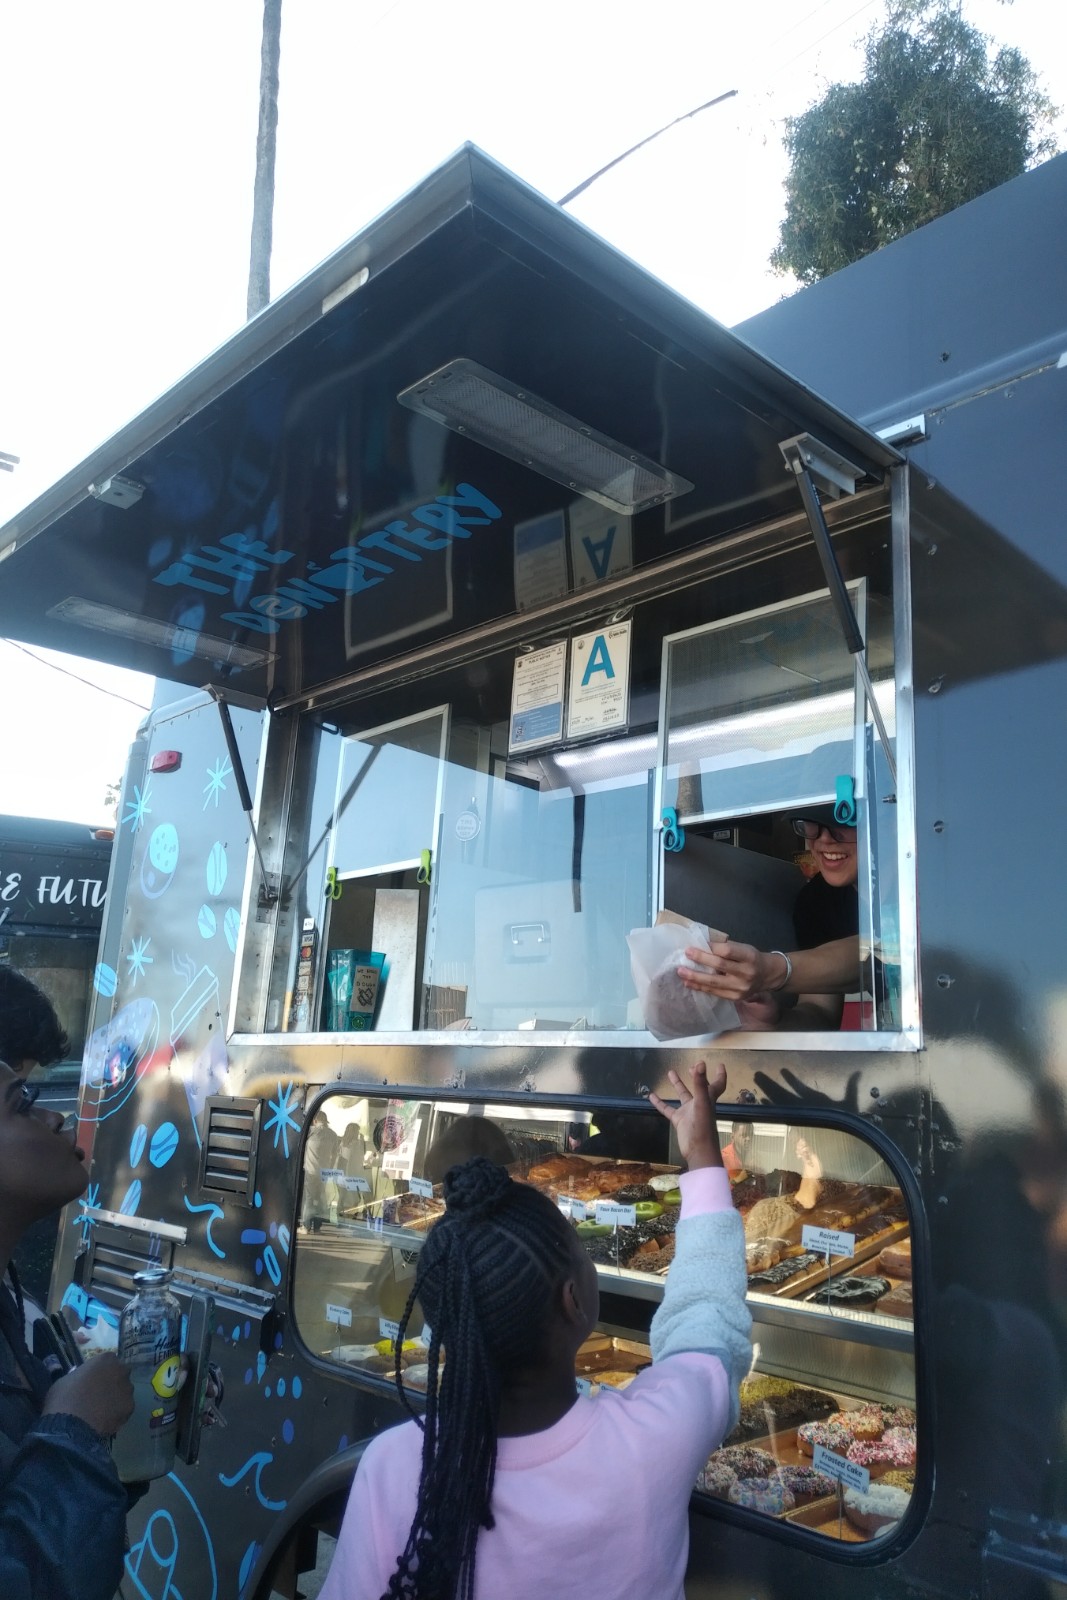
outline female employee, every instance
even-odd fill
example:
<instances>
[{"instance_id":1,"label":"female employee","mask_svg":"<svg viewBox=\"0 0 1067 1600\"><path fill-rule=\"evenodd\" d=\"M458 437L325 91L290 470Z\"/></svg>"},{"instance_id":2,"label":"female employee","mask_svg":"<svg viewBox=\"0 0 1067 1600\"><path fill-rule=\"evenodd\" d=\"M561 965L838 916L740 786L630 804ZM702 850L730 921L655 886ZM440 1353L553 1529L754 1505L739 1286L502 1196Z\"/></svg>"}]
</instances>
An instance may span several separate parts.
<instances>
[{"instance_id":1,"label":"female employee","mask_svg":"<svg viewBox=\"0 0 1067 1600\"><path fill-rule=\"evenodd\" d=\"M709 949L688 948L685 955L692 966L679 968L681 978L688 986L736 1003L742 1028L753 1030L781 1027L793 1030L826 1030L840 1028L844 995L862 988L859 941L857 829L833 822L832 808L825 806L793 820L793 826L816 861L820 872L799 891L793 913L797 950L767 952L726 939ZM796 996L796 1003L788 1010L779 997Z\"/></svg>"}]
</instances>

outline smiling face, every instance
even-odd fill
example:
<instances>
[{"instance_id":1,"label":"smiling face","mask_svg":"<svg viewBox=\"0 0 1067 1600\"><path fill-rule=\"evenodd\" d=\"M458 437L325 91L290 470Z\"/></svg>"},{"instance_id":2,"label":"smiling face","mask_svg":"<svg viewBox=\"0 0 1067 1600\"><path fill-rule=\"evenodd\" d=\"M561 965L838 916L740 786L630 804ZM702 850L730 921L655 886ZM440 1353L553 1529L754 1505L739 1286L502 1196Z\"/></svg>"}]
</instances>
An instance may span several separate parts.
<instances>
[{"instance_id":1,"label":"smiling face","mask_svg":"<svg viewBox=\"0 0 1067 1600\"><path fill-rule=\"evenodd\" d=\"M59 1113L36 1105L36 1086L29 1085L6 1065L0 1062L0 1215L10 1224L21 1227L54 1211L83 1193L89 1180L83 1153L75 1144L75 1131L63 1131L64 1119Z\"/></svg>"},{"instance_id":2,"label":"smiling face","mask_svg":"<svg viewBox=\"0 0 1067 1600\"><path fill-rule=\"evenodd\" d=\"M858 876L857 829L835 826L834 832L844 836L843 842L837 842L825 827L821 829L816 839L809 842L808 848L818 864L819 870L825 881L836 888L855 884Z\"/></svg>"}]
</instances>

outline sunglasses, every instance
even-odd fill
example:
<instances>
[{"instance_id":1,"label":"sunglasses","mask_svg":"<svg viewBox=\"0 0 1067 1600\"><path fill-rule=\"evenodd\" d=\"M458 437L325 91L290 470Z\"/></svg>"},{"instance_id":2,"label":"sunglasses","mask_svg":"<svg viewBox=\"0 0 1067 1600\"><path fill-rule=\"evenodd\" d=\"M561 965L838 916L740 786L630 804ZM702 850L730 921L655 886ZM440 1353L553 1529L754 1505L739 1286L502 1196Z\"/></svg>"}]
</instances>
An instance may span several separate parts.
<instances>
[{"instance_id":1,"label":"sunglasses","mask_svg":"<svg viewBox=\"0 0 1067 1600\"><path fill-rule=\"evenodd\" d=\"M834 842L839 844L854 843L856 838L856 828L852 826L837 826L806 819L794 818L791 823L796 834L807 842L814 842L824 830Z\"/></svg>"}]
</instances>

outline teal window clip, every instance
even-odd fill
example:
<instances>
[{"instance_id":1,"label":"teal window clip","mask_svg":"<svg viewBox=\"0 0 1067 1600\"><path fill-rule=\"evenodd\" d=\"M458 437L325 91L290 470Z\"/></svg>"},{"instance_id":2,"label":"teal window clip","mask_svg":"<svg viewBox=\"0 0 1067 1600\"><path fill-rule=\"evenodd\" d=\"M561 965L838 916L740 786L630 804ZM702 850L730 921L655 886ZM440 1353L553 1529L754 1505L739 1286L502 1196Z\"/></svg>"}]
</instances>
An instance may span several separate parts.
<instances>
[{"instance_id":1,"label":"teal window clip","mask_svg":"<svg viewBox=\"0 0 1067 1600\"><path fill-rule=\"evenodd\" d=\"M685 841L685 831L678 821L677 810L672 807L667 807L662 812L661 816L663 849L675 853L680 852L684 849Z\"/></svg>"},{"instance_id":2,"label":"teal window clip","mask_svg":"<svg viewBox=\"0 0 1067 1600\"><path fill-rule=\"evenodd\" d=\"M857 811L854 790L854 778L850 775L838 775L835 781L836 797L834 807L834 818L837 823L852 826L856 824Z\"/></svg>"}]
</instances>

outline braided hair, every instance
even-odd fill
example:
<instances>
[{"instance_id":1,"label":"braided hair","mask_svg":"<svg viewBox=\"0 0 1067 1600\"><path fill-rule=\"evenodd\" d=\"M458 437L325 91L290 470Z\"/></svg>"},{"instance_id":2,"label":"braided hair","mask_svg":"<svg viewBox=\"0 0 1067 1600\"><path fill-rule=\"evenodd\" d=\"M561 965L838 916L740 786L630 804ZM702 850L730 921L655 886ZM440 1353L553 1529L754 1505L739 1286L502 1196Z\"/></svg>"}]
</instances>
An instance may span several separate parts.
<instances>
[{"instance_id":1,"label":"braided hair","mask_svg":"<svg viewBox=\"0 0 1067 1600\"><path fill-rule=\"evenodd\" d=\"M504 1170L481 1155L449 1170L444 1179L446 1211L427 1236L396 1339L396 1382L403 1401L423 1431L422 1463L415 1515L406 1544L382 1600L473 1600L477 1541L480 1529L494 1527L491 1502L497 1455L497 1431L502 1389L508 1375L535 1363L541 1354L557 1291L571 1271L573 1246L570 1228L552 1202L532 1187L512 1181ZM401 1346L416 1299L430 1327L425 1419L417 1417L401 1381Z\"/></svg>"}]
</instances>

